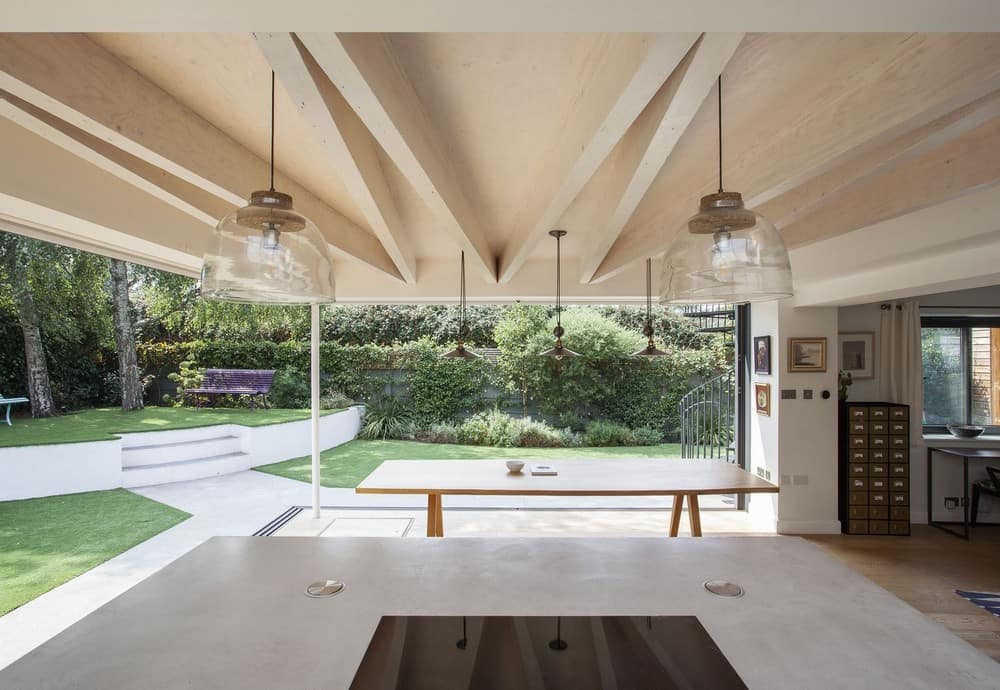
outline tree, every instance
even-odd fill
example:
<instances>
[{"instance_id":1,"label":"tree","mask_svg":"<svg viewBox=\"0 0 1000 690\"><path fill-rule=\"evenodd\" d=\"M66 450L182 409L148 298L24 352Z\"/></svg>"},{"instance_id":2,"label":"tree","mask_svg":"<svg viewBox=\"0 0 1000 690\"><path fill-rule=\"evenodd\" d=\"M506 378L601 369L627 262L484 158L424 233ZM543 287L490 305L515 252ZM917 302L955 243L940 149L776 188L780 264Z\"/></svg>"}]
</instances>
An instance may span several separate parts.
<instances>
[{"instance_id":1,"label":"tree","mask_svg":"<svg viewBox=\"0 0 1000 690\"><path fill-rule=\"evenodd\" d=\"M505 311L495 326L494 334L497 345L502 354L497 363L498 371L507 389L520 393L524 417L528 415L529 395L533 385L536 381L541 358L538 356L542 349L528 347L545 330L549 317L549 310L542 306L517 303Z\"/></svg>"},{"instance_id":2,"label":"tree","mask_svg":"<svg viewBox=\"0 0 1000 690\"><path fill-rule=\"evenodd\" d=\"M137 360L135 339L130 312L128 270L125 262L118 259L111 259L109 263L110 283L114 334L119 365L119 376L121 395L121 407L124 412L143 409L143 388Z\"/></svg>"},{"instance_id":3,"label":"tree","mask_svg":"<svg viewBox=\"0 0 1000 690\"><path fill-rule=\"evenodd\" d=\"M37 255L38 243L34 240L10 233L0 234L0 254L7 276L7 281L11 286L21 328L24 347L28 390L33 417L51 417L57 412L52 397L47 360L42 338L39 315L31 282L28 275Z\"/></svg>"}]
</instances>

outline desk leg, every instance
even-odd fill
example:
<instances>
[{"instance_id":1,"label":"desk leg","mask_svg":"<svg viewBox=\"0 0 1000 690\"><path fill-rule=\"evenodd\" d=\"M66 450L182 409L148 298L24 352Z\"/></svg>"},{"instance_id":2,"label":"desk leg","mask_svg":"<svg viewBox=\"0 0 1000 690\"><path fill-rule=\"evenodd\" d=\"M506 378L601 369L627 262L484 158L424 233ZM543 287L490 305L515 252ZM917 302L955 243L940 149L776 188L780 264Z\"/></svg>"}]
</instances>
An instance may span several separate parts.
<instances>
[{"instance_id":1,"label":"desk leg","mask_svg":"<svg viewBox=\"0 0 1000 690\"><path fill-rule=\"evenodd\" d=\"M969 540L969 494L968 457L963 456L963 527L964 539Z\"/></svg>"},{"instance_id":2,"label":"desk leg","mask_svg":"<svg viewBox=\"0 0 1000 690\"><path fill-rule=\"evenodd\" d=\"M698 498L698 494L688 494L688 503L689 519L691 531L691 535L694 537L701 537L702 533L700 519L700 514Z\"/></svg>"},{"instance_id":3,"label":"desk leg","mask_svg":"<svg viewBox=\"0 0 1000 690\"><path fill-rule=\"evenodd\" d=\"M669 536L674 537L678 536L681 517L683 506L683 495L681 494L674 495L673 508L671 512Z\"/></svg>"},{"instance_id":4,"label":"desk leg","mask_svg":"<svg viewBox=\"0 0 1000 690\"><path fill-rule=\"evenodd\" d=\"M933 476L932 467L933 449L928 446L927 455L927 522L929 526L933 524L932 512L933 510Z\"/></svg>"},{"instance_id":5,"label":"desk leg","mask_svg":"<svg viewBox=\"0 0 1000 690\"><path fill-rule=\"evenodd\" d=\"M438 532L437 522L438 518L438 507L440 503L440 495L434 494L428 494L427 519L427 528L426 537L438 537Z\"/></svg>"},{"instance_id":6,"label":"desk leg","mask_svg":"<svg viewBox=\"0 0 1000 690\"><path fill-rule=\"evenodd\" d=\"M437 495L436 508L436 513L437 513L435 522L436 528L436 537L444 537L443 522L443 495Z\"/></svg>"}]
</instances>

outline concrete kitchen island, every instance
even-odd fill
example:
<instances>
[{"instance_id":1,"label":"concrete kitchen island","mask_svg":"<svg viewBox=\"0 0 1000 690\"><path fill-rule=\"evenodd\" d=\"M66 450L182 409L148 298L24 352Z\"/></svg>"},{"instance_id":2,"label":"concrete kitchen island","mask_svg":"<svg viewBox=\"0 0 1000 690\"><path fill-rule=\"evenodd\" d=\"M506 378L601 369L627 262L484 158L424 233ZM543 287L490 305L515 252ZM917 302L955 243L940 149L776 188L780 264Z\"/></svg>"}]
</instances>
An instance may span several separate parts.
<instances>
[{"instance_id":1,"label":"concrete kitchen island","mask_svg":"<svg viewBox=\"0 0 1000 690\"><path fill-rule=\"evenodd\" d=\"M0 672L1 688L200 688L348 688L382 615L547 615L696 616L750 688L1000 688L1000 674L996 663L898 599L799 538L745 537L699 539L524 539L458 538L438 540L223 537L211 539ZM329 599L308 599L303 589L314 580L343 579L345 591ZM742 598L721 598L705 591L704 581L728 578L747 590Z\"/></svg>"}]
</instances>

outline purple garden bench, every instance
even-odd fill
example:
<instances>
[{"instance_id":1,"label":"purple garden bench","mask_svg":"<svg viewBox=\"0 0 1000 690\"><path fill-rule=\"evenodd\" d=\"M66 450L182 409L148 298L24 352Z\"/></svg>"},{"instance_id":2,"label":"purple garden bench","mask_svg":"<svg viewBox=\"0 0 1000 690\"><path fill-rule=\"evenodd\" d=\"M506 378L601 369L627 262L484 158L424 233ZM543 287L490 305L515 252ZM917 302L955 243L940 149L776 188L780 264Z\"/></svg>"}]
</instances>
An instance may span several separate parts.
<instances>
[{"instance_id":1,"label":"purple garden bench","mask_svg":"<svg viewBox=\"0 0 1000 690\"><path fill-rule=\"evenodd\" d=\"M185 390L185 396L192 396L196 407L201 407L203 401L219 395L249 396L251 408L255 408L258 399L264 408L271 407L267 396L271 388L275 370L207 369L199 387Z\"/></svg>"}]
</instances>

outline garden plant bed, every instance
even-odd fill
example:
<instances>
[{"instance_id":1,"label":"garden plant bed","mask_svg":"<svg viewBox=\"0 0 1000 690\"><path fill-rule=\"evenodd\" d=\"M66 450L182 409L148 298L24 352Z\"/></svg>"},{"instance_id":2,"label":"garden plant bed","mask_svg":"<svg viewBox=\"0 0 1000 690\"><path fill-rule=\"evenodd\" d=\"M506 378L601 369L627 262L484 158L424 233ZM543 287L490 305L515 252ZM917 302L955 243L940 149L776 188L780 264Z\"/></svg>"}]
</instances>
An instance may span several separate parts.
<instances>
[{"instance_id":1,"label":"garden plant bed","mask_svg":"<svg viewBox=\"0 0 1000 690\"><path fill-rule=\"evenodd\" d=\"M23 500L0 502L0 604L0 616L191 517L187 513L122 489Z\"/></svg>"},{"instance_id":2,"label":"garden plant bed","mask_svg":"<svg viewBox=\"0 0 1000 690\"><path fill-rule=\"evenodd\" d=\"M480 459L556 459L627 457L680 457L680 444L663 444L652 446L547 448L513 448L426 443L392 440L356 440L323 452L321 458L321 482L323 486L333 488L354 488L366 477L386 460L415 460L428 459L451 460ZM311 461L309 456L254 468L259 471L305 482L311 482Z\"/></svg>"}]
</instances>

